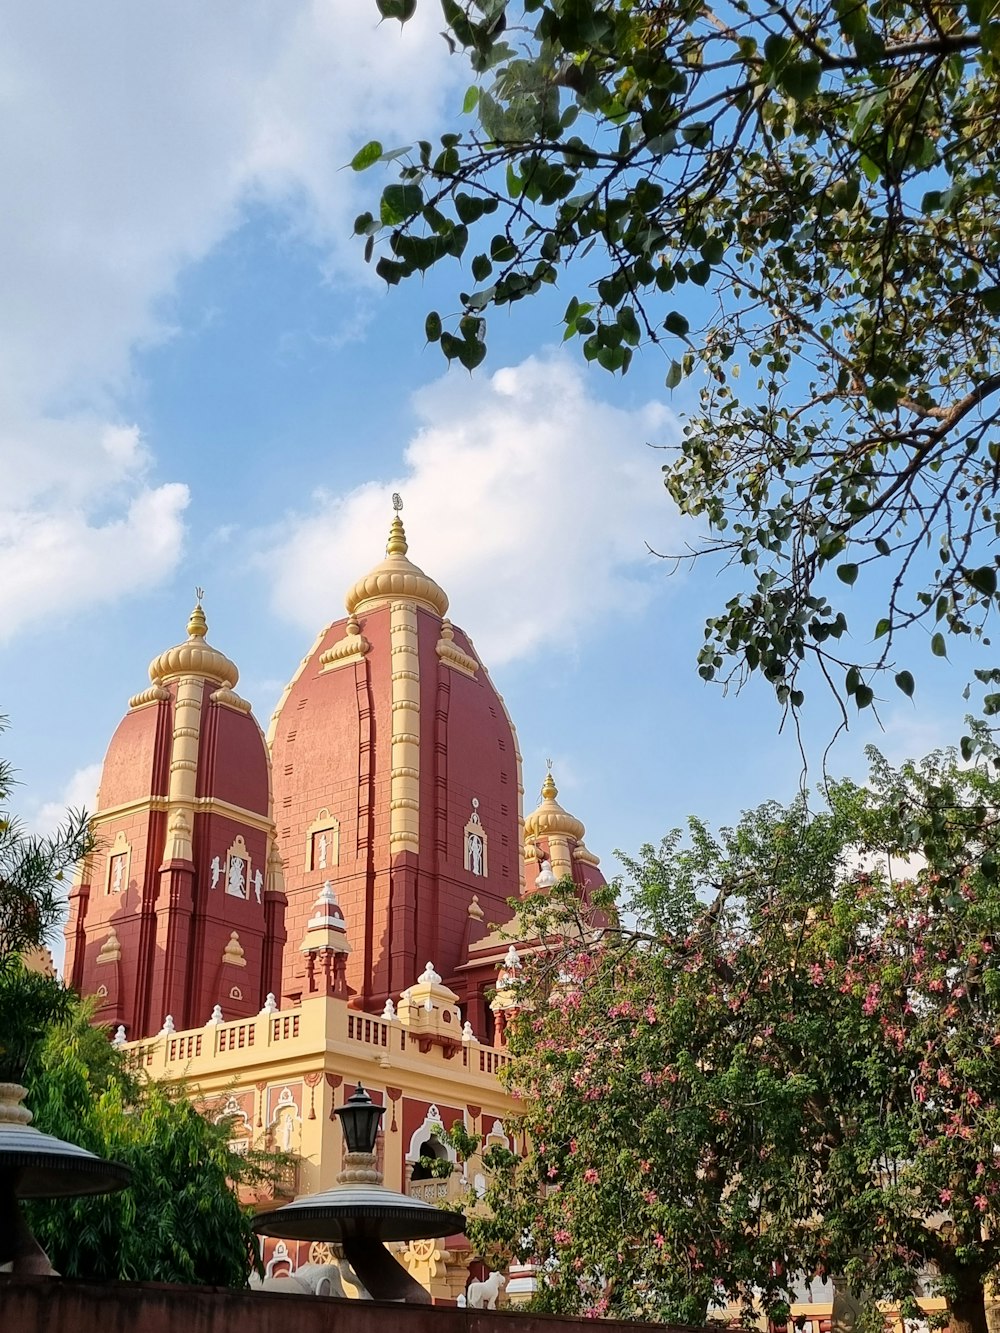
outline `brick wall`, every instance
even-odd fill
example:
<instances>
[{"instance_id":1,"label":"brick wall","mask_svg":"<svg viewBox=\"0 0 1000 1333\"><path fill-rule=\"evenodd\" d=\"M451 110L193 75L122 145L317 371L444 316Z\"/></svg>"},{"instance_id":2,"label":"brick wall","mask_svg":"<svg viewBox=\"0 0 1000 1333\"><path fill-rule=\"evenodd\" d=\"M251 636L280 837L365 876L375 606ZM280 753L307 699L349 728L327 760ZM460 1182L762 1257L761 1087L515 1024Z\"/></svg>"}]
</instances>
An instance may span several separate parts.
<instances>
[{"instance_id":1,"label":"brick wall","mask_svg":"<svg viewBox=\"0 0 1000 1333\"><path fill-rule=\"evenodd\" d=\"M615 1321L592 1321L440 1307L405 1306L158 1284L89 1284L57 1279L0 1277L0 1328L11 1333L289 1333L439 1333L592 1333L597 1326L605 1333L669 1326L628 1324Z\"/></svg>"}]
</instances>

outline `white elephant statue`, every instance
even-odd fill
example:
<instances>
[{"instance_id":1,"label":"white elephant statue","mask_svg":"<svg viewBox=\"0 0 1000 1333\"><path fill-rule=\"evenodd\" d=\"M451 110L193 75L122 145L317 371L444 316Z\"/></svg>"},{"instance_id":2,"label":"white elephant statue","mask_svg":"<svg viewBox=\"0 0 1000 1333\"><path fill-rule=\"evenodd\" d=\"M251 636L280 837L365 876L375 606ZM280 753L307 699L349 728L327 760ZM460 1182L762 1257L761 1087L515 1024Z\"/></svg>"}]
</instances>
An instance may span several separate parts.
<instances>
[{"instance_id":1,"label":"white elephant statue","mask_svg":"<svg viewBox=\"0 0 1000 1333\"><path fill-rule=\"evenodd\" d=\"M356 1288L349 1293L344 1286L340 1266L335 1263L322 1264L306 1263L291 1273L282 1276L259 1278L256 1274L250 1277L250 1286L255 1290L288 1294L326 1296L347 1299L359 1296Z\"/></svg>"},{"instance_id":2,"label":"white elephant statue","mask_svg":"<svg viewBox=\"0 0 1000 1333\"><path fill-rule=\"evenodd\" d=\"M504 1274L492 1271L484 1282L472 1281L466 1291L467 1308L496 1310L497 1306L497 1300L506 1281Z\"/></svg>"}]
</instances>

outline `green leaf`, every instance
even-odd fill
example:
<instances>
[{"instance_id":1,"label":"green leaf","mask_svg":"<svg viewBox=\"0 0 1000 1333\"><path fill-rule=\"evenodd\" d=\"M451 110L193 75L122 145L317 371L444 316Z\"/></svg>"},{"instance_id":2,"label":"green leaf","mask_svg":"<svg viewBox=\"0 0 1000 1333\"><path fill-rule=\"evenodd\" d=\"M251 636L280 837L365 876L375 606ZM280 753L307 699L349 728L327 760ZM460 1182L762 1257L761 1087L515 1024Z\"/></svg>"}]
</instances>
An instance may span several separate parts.
<instances>
[{"instance_id":1,"label":"green leaf","mask_svg":"<svg viewBox=\"0 0 1000 1333\"><path fill-rule=\"evenodd\" d=\"M372 140L357 152L350 163L352 169L357 172L364 170L380 159L383 152L383 146L378 140Z\"/></svg>"},{"instance_id":2,"label":"green leaf","mask_svg":"<svg viewBox=\"0 0 1000 1333\"><path fill-rule=\"evenodd\" d=\"M689 321L680 313L676 311L671 311L666 317L663 322L665 328L670 332L682 338L687 336L689 331Z\"/></svg>"},{"instance_id":3,"label":"green leaf","mask_svg":"<svg viewBox=\"0 0 1000 1333\"><path fill-rule=\"evenodd\" d=\"M891 621L887 618L881 618L876 626L874 637L876 640L886 635L891 628Z\"/></svg>"},{"instance_id":4,"label":"green leaf","mask_svg":"<svg viewBox=\"0 0 1000 1333\"><path fill-rule=\"evenodd\" d=\"M681 365L678 361L673 360L665 378L666 387L671 390L675 389L682 381L684 377L684 373Z\"/></svg>"},{"instance_id":5,"label":"green leaf","mask_svg":"<svg viewBox=\"0 0 1000 1333\"><path fill-rule=\"evenodd\" d=\"M377 7L383 19L397 19L401 24L411 19L416 11L416 0L376 0Z\"/></svg>"},{"instance_id":6,"label":"green leaf","mask_svg":"<svg viewBox=\"0 0 1000 1333\"><path fill-rule=\"evenodd\" d=\"M462 108L463 114L470 114L477 106L479 100L480 88L476 85L472 85L468 89L465 95Z\"/></svg>"},{"instance_id":7,"label":"green leaf","mask_svg":"<svg viewBox=\"0 0 1000 1333\"><path fill-rule=\"evenodd\" d=\"M965 571L965 576L969 583L979 592L987 596L993 596L997 590L997 571L994 565L986 565L976 569Z\"/></svg>"},{"instance_id":8,"label":"green leaf","mask_svg":"<svg viewBox=\"0 0 1000 1333\"><path fill-rule=\"evenodd\" d=\"M442 322L438 313L432 311L427 316L425 322L425 334L428 341L433 342L439 341L442 335Z\"/></svg>"},{"instance_id":9,"label":"green leaf","mask_svg":"<svg viewBox=\"0 0 1000 1333\"><path fill-rule=\"evenodd\" d=\"M421 187L414 185L396 185L387 186L383 192L380 209L381 219L384 225L395 226L406 221L421 211L424 202Z\"/></svg>"},{"instance_id":10,"label":"green leaf","mask_svg":"<svg viewBox=\"0 0 1000 1333\"><path fill-rule=\"evenodd\" d=\"M940 632L935 632L931 639L931 650L934 655L941 657L946 657L947 653L944 635Z\"/></svg>"},{"instance_id":11,"label":"green leaf","mask_svg":"<svg viewBox=\"0 0 1000 1333\"><path fill-rule=\"evenodd\" d=\"M797 100L804 100L815 95L820 86L821 68L819 61L790 61L782 67L778 79L779 86L791 97Z\"/></svg>"},{"instance_id":12,"label":"green leaf","mask_svg":"<svg viewBox=\"0 0 1000 1333\"><path fill-rule=\"evenodd\" d=\"M856 705L859 711L870 706L874 698L874 693L870 686L861 684L856 690L854 696Z\"/></svg>"},{"instance_id":13,"label":"green leaf","mask_svg":"<svg viewBox=\"0 0 1000 1333\"><path fill-rule=\"evenodd\" d=\"M895 409L899 399L899 392L894 384L884 383L872 387L868 393L869 400L874 408L881 412L887 412Z\"/></svg>"},{"instance_id":14,"label":"green leaf","mask_svg":"<svg viewBox=\"0 0 1000 1333\"><path fill-rule=\"evenodd\" d=\"M978 290L977 295L986 309L991 314L1000 314L1000 287L994 286Z\"/></svg>"},{"instance_id":15,"label":"green leaf","mask_svg":"<svg viewBox=\"0 0 1000 1333\"><path fill-rule=\"evenodd\" d=\"M847 563L838 567L836 572L839 579L849 586L854 584L857 578L859 570L859 565L852 563Z\"/></svg>"},{"instance_id":16,"label":"green leaf","mask_svg":"<svg viewBox=\"0 0 1000 1333\"><path fill-rule=\"evenodd\" d=\"M492 271L493 266L488 256L484 254L479 254L474 257L471 264L471 269L473 277L477 282L482 282L489 276Z\"/></svg>"},{"instance_id":17,"label":"green leaf","mask_svg":"<svg viewBox=\"0 0 1000 1333\"><path fill-rule=\"evenodd\" d=\"M915 685L913 676L909 671L903 670L895 675L895 682L898 688L908 697L912 697L914 692Z\"/></svg>"}]
</instances>

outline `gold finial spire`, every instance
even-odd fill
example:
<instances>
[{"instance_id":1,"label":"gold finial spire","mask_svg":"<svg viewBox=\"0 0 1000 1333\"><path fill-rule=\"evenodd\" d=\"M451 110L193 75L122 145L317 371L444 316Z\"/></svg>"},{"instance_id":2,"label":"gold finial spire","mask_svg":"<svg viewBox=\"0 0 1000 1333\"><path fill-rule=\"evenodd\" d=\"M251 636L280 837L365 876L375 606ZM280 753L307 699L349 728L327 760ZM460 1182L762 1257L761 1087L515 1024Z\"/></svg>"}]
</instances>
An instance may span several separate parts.
<instances>
[{"instance_id":1,"label":"gold finial spire","mask_svg":"<svg viewBox=\"0 0 1000 1333\"><path fill-rule=\"evenodd\" d=\"M408 546L402 521L397 513L391 523L389 537L386 548L386 555L407 555Z\"/></svg>"},{"instance_id":2,"label":"gold finial spire","mask_svg":"<svg viewBox=\"0 0 1000 1333\"><path fill-rule=\"evenodd\" d=\"M204 639L207 634L207 622L202 605L204 594L203 588L196 586L196 605L190 615L187 625L187 631L190 639Z\"/></svg>"},{"instance_id":3,"label":"gold finial spire","mask_svg":"<svg viewBox=\"0 0 1000 1333\"><path fill-rule=\"evenodd\" d=\"M554 782L553 775L551 771L551 761L548 761L547 766L549 770L542 786L541 795L543 800L555 800L558 795L558 790Z\"/></svg>"}]
</instances>

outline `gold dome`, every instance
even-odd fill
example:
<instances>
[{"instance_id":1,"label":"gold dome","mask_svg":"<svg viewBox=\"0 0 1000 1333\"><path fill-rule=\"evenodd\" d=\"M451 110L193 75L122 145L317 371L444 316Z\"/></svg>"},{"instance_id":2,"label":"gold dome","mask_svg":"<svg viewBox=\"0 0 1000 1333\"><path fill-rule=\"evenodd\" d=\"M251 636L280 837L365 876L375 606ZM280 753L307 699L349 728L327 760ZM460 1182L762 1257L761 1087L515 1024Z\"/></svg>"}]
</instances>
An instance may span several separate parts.
<instances>
[{"instance_id":1,"label":"gold dome","mask_svg":"<svg viewBox=\"0 0 1000 1333\"><path fill-rule=\"evenodd\" d=\"M552 835L569 837L581 843L586 829L581 821L567 812L556 800L558 793L551 771L547 775L541 791L542 799L541 804L525 818L524 831L526 838L545 837Z\"/></svg>"},{"instance_id":2,"label":"gold dome","mask_svg":"<svg viewBox=\"0 0 1000 1333\"><path fill-rule=\"evenodd\" d=\"M391 524L385 559L353 585L345 599L347 611L351 615L369 610L388 601L400 599L415 602L443 618L448 611L448 597L438 584L407 558L408 547L402 522L397 513Z\"/></svg>"},{"instance_id":3,"label":"gold dome","mask_svg":"<svg viewBox=\"0 0 1000 1333\"><path fill-rule=\"evenodd\" d=\"M183 675L199 676L232 688L239 680L239 670L233 662L207 642L207 623L200 600L191 613L187 625L188 641L168 649L154 658L149 667L150 680L156 685Z\"/></svg>"}]
</instances>

